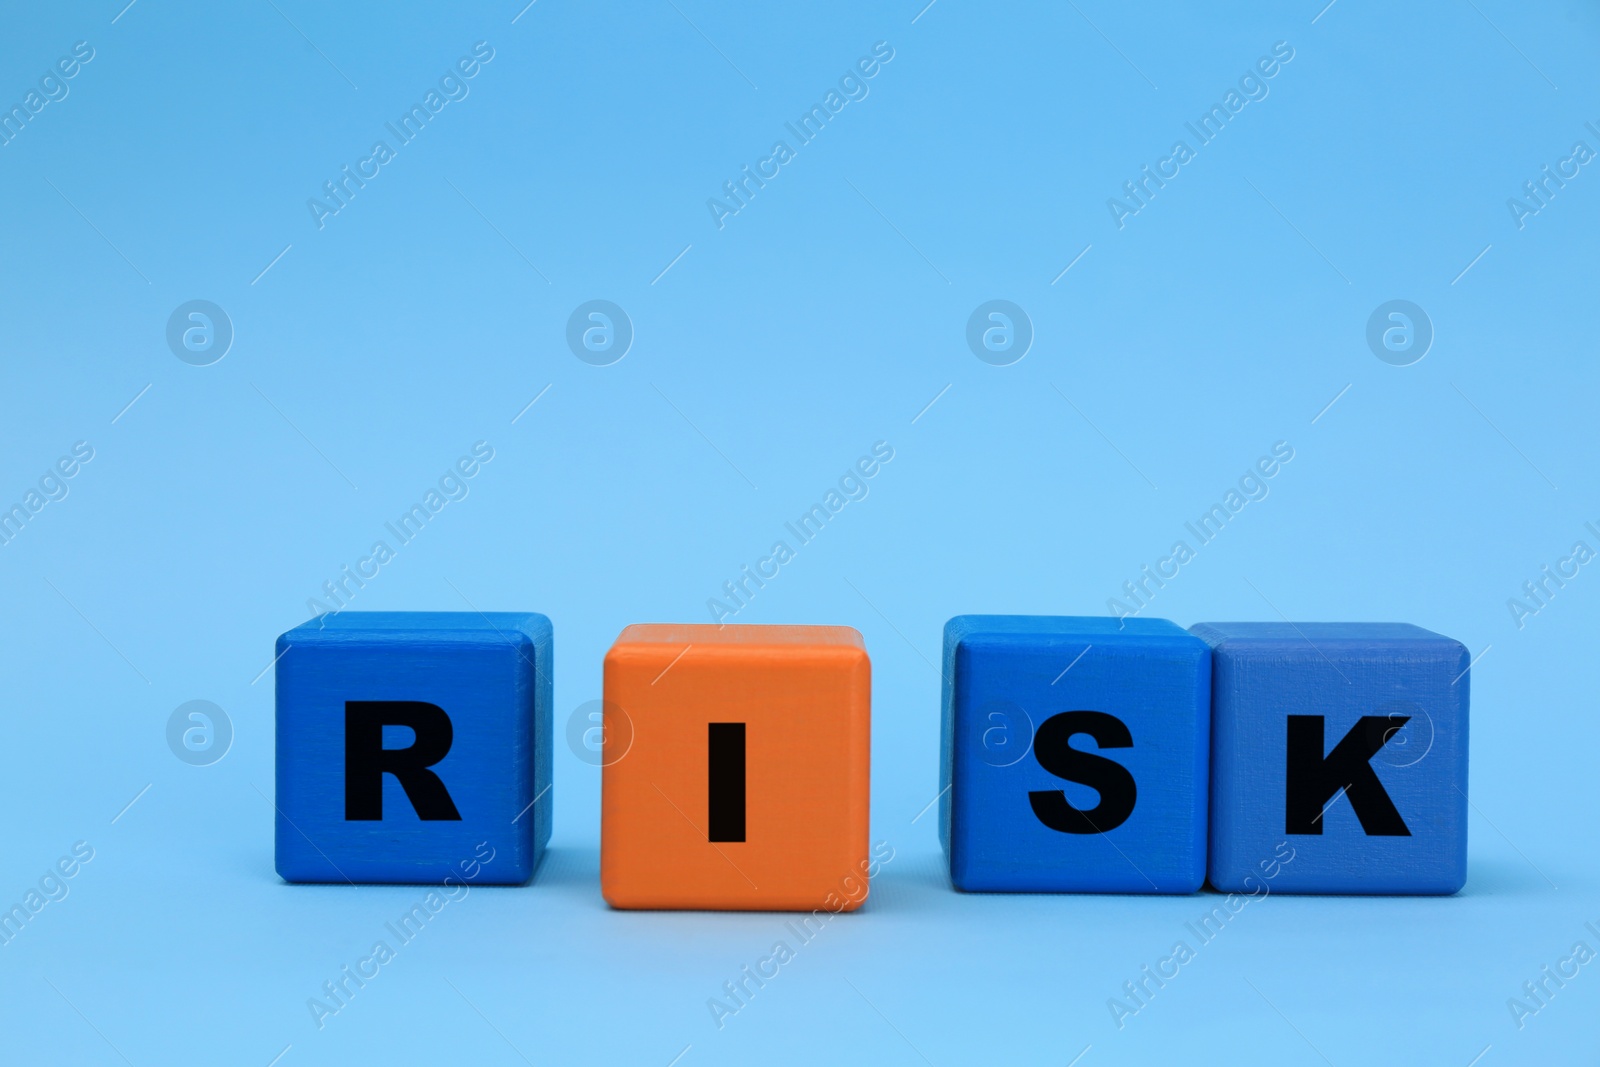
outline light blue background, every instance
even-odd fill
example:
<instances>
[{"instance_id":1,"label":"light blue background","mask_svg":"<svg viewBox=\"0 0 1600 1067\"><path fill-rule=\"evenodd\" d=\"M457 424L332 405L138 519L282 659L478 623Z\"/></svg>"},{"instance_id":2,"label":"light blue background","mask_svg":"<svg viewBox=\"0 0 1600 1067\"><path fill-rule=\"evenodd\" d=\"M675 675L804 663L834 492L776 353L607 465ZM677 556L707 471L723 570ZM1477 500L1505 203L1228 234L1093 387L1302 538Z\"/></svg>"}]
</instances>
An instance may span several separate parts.
<instances>
[{"instance_id":1,"label":"light blue background","mask_svg":"<svg viewBox=\"0 0 1600 1067\"><path fill-rule=\"evenodd\" d=\"M1519 629L1505 603L1600 521L1593 453L1596 169L1591 163L1519 230L1505 202L1600 123L1594 55L1600 19L1592 4L1292 2L1232 14L1104 4L713 6L700 0L403 6L380 14L284 0L227 6L118 0L17 10L0 36L0 101L15 102L78 39L97 51L69 88L2 149L0 500L14 502L79 439L96 455L0 554L8 625L0 901L16 901L79 839L96 855L0 954L5 1062L327 1064L358 1062L802 1063L845 1054L886 1063L1132 1063L1233 1054L1260 1062L1569 1063L1596 1048L1600 965L1590 964L1519 1031L1506 1002L1599 924L1594 627L1600 578L1583 570ZM597 889L598 771L565 749L557 753L553 849L532 887L478 891L446 908L320 1031L305 1004L420 897L414 888L287 887L272 872L272 641L308 615L306 603L480 439L497 456L356 598L363 610L540 610L555 622L557 723L599 693L603 650L627 622L708 619L706 603L880 439L895 458L737 617L740 622L848 623L863 630L875 665L873 836L895 848L863 912L836 920L719 1032L705 1002L787 934L780 915L613 914ZM940 628L955 613L1097 613L1280 440L1296 455L1149 606L1185 626L1200 619L1400 619L1461 639L1475 657L1469 884L1456 899L1267 898L1248 907L1120 1031L1106 1001L1164 955L1216 898L964 897L947 889L935 840ZM496 58L321 231L305 204L480 39ZM895 59L721 231L705 203L882 39ZM1281 39L1295 59L1122 230L1105 205ZM625 307L637 336L622 362L595 368L566 348L567 315L591 298ZM192 298L224 306L238 335L224 360L194 368L167 349L167 316ZM225 707L237 736L220 763L192 768L167 750L166 718L192 698ZM1395 368L1366 347L1367 316L1392 298L1423 306L1437 334L1426 359ZM991 298L1025 307L1036 339L1015 366L991 367L966 348L967 316Z\"/></svg>"}]
</instances>

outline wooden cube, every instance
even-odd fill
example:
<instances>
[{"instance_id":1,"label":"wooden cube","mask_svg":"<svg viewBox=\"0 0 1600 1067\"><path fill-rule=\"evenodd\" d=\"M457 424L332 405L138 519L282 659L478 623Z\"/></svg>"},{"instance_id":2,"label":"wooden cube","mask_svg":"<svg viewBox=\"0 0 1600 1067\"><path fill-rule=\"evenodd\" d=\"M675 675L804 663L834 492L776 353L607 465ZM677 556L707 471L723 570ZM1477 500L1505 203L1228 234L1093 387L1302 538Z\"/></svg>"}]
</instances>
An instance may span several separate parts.
<instances>
[{"instance_id":1,"label":"wooden cube","mask_svg":"<svg viewBox=\"0 0 1600 1067\"><path fill-rule=\"evenodd\" d=\"M278 638L276 672L276 868L290 882L428 883L472 871L475 883L519 884L531 877L550 833L552 629L544 615L519 613L344 612L315 618Z\"/></svg>"},{"instance_id":2,"label":"wooden cube","mask_svg":"<svg viewBox=\"0 0 1600 1067\"><path fill-rule=\"evenodd\" d=\"M1274 867L1273 892L1376 894L1453 894L1466 883L1469 655L1460 643L1416 626L1397 623L1257 623L1203 623L1191 629L1213 647L1213 785L1209 879L1221 891L1255 891L1265 865Z\"/></svg>"},{"instance_id":3,"label":"wooden cube","mask_svg":"<svg viewBox=\"0 0 1600 1067\"><path fill-rule=\"evenodd\" d=\"M1192 893L1205 881L1210 721L1210 650L1204 642L1166 620L1031 616L960 616L945 627L941 813L940 828L953 886L966 891Z\"/></svg>"},{"instance_id":4,"label":"wooden cube","mask_svg":"<svg viewBox=\"0 0 1600 1067\"><path fill-rule=\"evenodd\" d=\"M626 717L629 729L607 729L607 742L632 734L627 752L605 752L602 794L601 877L603 897L616 908L851 911L865 899L869 824L870 664L859 632L845 626L633 625L624 630L604 659L605 714Z\"/></svg>"}]
</instances>

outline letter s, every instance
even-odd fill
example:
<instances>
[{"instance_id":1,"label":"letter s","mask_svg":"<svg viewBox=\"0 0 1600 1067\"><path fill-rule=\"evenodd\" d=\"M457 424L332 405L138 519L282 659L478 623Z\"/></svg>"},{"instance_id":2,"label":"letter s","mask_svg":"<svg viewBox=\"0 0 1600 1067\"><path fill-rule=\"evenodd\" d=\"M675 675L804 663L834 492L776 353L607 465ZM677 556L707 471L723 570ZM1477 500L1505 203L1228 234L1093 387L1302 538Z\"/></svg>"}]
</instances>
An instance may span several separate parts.
<instances>
[{"instance_id":1,"label":"letter s","mask_svg":"<svg viewBox=\"0 0 1600 1067\"><path fill-rule=\"evenodd\" d=\"M1097 754L1072 748L1069 742L1075 734L1089 734L1101 748L1131 748L1134 744L1125 723L1108 713L1089 710L1060 712L1046 720L1035 734L1033 750L1041 767L1055 776L1093 788L1100 794L1097 806L1086 811L1072 806L1061 790L1031 791L1028 796L1035 815L1049 828L1063 833L1090 834L1107 832L1123 824L1134 811L1138 788L1130 772L1122 765Z\"/></svg>"}]
</instances>

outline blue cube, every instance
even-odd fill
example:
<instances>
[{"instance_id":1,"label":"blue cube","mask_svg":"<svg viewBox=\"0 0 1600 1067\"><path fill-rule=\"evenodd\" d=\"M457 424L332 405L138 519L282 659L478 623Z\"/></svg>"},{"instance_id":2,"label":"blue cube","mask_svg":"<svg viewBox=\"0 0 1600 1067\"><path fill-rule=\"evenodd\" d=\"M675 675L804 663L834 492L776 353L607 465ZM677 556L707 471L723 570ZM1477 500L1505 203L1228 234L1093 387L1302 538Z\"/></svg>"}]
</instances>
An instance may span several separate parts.
<instances>
[{"instance_id":1,"label":"blue cube","mask_svg":"<svg viewBox=\"0 0 1600 1067\"><path fill-rule=\"evenodd\" d=\"M954 887L965 891L1192 893L1205 879L1210 726L1211 652L1204 642L1165 620L1032 616L959 616L945 626L940 830Z\"/></svg>"},{"instance_id":2,"label":"blue cube","mask_svg":"<svg viewBox=\"0 0 1600 1067\"><path fill-rule=\"evenodd\" d=\"M1214 649L1213 738L1210 880L1219 891L1253 891L1265 883L1274 892L1355 894L1451 894L1463 887L1467 873L1468 653L1461 643L1412 625L1392 623L1284 623L1206 623L1191 628Z\"/></svg>"},{"instance_id":3,"label":"blue cube","mask_svg":"<svg viewBox=\"0 0 1600 1067\"><path fill-rule=\"evenodd\" d=\"M278 637L276 672L276 869L289 882L424 883L446 879L518 885L532 877L552 826L552 627L544 615L523 613L345 612L318 617Z\"/></svg>"}]
</instances>

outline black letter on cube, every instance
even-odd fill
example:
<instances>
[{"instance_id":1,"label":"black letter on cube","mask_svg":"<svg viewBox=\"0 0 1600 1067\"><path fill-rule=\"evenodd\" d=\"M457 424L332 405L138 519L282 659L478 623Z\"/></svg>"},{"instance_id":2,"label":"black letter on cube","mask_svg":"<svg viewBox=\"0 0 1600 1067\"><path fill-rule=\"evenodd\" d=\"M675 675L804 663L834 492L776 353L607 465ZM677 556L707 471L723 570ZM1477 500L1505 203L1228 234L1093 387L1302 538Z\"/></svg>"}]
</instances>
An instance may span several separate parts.
<instances>
[{"instance_id":1,"label":"black letter on cube","mask_svg":"<svg viewBox=\"0 0 1600 1067\"><path fill-rule=\"evenodd\" d=\"M1035 758L1051 775L1092 787L1099 793L1099 804L1086 811L1073 807L1062 790L1030 791L1029 798L1033 811L1044 825L1059 832L1074 834L1105 833L1123 824L1133 813L1137 795L1136 782L1127 768L1102 756L1069 747L1073 734L1089 734L1101 748L1132 748L1131 734L1123 721L1105 712L1083 710L1058 713L1045 721L1036 732L1033 743Z\"/></svg>"},{"instance_id":2,"label":"black letter on cube","mask_svg":"<svg viewBox=\"0 0 1600 1067\"><path fill-rule=\"evenodd\" d=\"M453 728L449 716L436 704L414 701L346 701L345 734L345 820L366 821L383 819L383 774L392 774L398 779L419 818L425 821L461 820L460 815L440 777L429 768L444 758L453 744ZM414 742L403 750L383 748L383 728L387 725L407 726L415 732Z\"/></svg>"},{"instance_id":3,"label":"black letter on cube","mask_svg":"<svg viewBox=\"0 0 1600 1067\"><path fill-rule=\"evenodd\" d=\"M1286 834L1322 835L1324 808L1342 788L1367 836L1411 836L1409 829L1371 766L1370 760L1408 720L1407 716L1364 716L1324 758L1324 715L1288 715L1287 720L1286 799Z\"/></svg>"},{"instance_id":4,"label":"black letter on cube","mask_svg":"<svg viewBox=\"0 0 1600 1067\"><path fill-rule=\"evenodd\" d=\"M712 842L744 842L746 838L746 723L708 723L708 840Z\"/></svg>"}]
</instances>

